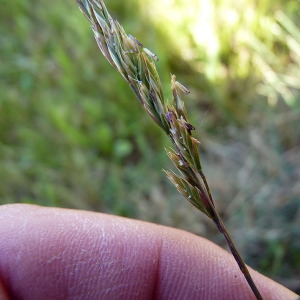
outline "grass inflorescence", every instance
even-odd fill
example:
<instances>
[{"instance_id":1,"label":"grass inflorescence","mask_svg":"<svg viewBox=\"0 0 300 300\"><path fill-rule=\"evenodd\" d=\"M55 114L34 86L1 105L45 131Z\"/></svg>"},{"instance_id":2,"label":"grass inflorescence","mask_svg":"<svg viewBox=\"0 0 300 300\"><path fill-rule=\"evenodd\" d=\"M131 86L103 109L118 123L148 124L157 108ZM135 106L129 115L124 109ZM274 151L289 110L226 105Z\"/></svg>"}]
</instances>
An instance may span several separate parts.
<instances>
[{"instance_id":1,"label":"grass inflorescence","mask_svg":"<svg viewBox=\"0 0 300 300\"><path fill-rule=\"evenodd\" d=\"M192 132L195 128L189 121L183 100L182 95L189 94L189 90L176 80L176 75L171 75L172 100L168 101L165 99L161 82L155 66L158 57L133 36L127 34L119 23L111 17L102 0L77 0L79 7L91 24L99 48L108 61L121 75L131 88L138 99L154 122L167 134L173 145L173 149L167 150L168 155L180 174L170 171L165 172L180 193L199 210L214 221L218 229L224 236L232 253L252 290L258 299L262 298L254 283L246 266L239 254L217 212L200 162L199 141L192 136Z\"/></svg>"}]
</instances>

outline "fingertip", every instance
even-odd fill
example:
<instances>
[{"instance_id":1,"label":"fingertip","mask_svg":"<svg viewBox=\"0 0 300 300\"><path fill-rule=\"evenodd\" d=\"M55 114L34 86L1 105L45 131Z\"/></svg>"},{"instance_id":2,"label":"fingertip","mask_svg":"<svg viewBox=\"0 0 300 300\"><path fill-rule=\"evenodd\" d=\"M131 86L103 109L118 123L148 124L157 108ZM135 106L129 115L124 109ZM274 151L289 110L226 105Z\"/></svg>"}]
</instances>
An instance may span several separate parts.
<instances>
[{"instance_id":1,"label":"fingertip","mask_svg":"<svg viewBox=\"0 0 300 300\"><path fill-rule=\"evenodd\" d=\"M23 299L40 299L44 295L62 295L52 299L62 299L67 294L79 297L81 299L93 299L89 295L97 295L107 299L109 295L119 299L132 295L131 299L172 299L255 299L231 254L205 239L183 231L154 224L91 212L25 205L8 205L0 208L0 250L0 277L3 281L0 290L8 300L7 292L12 290L19 295L23 294ZM257 272L249 269L264 299L296 299L297 295Z\"/></svg>"}]
</instances>

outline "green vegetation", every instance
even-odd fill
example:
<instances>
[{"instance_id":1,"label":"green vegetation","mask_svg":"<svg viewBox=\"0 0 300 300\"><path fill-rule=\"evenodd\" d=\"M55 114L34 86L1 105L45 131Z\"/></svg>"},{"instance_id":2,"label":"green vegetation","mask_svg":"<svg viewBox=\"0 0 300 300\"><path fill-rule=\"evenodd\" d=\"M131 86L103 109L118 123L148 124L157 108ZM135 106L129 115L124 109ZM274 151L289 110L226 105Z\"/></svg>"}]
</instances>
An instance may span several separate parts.
<instances>
[{"instance_id":1,"label":"green vegetation","mask_svg":"<svg viewBox=\"0 0 300 300\"><path fill-rule=\"evenodd\" d=\"M298 1L202 1L111 1L106 4L129 32L160 57L158 67L164 86L169 86L171 72L177 74L177 79L192 91L186 99L187 110L191 112L192 124L199 128L195 134L201 143L202 163L218 209L247 263L295 290L299 290L300 248L300 111L300 49ZM160 131L146 115L126 83L100 55L88 24L80 12L75 1L16 1L5 3L0 11L0 96L0 203L25 202L102 211L178 227L209 237L220 243L219 236L208 220L179 196L160 170L170 168L171 164L165 154L159 150L170 145Z\"/></svg>"}]
</instances>

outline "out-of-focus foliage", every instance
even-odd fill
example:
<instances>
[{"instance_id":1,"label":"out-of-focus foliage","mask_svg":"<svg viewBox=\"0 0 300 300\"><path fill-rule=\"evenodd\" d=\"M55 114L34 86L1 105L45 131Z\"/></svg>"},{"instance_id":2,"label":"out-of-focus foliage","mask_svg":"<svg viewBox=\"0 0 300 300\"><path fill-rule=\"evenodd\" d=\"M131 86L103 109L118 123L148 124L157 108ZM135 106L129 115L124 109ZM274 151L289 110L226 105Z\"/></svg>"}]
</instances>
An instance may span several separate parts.
<instances>
[{"instance_id":1,"label":"out-of-focus foliage","mask_svg":"<svg viewBox=\"0 0 300 300\"><path fill-rule=\"evenodd\" d=\"M170 72L175 73L178 79L193 92L185 100L201 143L202 161L218 210L222 213L228 228L246 260L252 266L299 292L300 248L299 240L300 212L300 46L299 1L266 0L258 1L210 0L130 0L124 1L106 0L107 7L126 29L160 58L157 66L163 81L166 95L170 96ZM222 244L210 223L180 197L168 182L161 169L168 169L171 165L163 149L169 145L167 139L146 115L128 86L107 63L98 50L88 23L80 12L75 0L57 1L36 0L30 1L17 0L5 2L0 11L0 203L26 202L95 210L133 217L187 229L206 236Z\"/></svg>"},{"instance_id":2,"label":"out-of-focus foliage","mask_svg":"<svg viewBox=\"0 0 300 300\"><path fill-rule=\"evenodd\" d=\"M139 177L139 169L146 168L137 164L142 158L148 157L149 166L160 166L151 156L162 142L160 132L142 116L142 109L123 80L115 75L108 64L103 60L92 37L88 23L82 16L75 1L56 2L36 1L29 3L15 1L4 6L0 13L2 21L0 42L2 63L1 68L1 104L0 108L1 160L1 202L29 201L52 205L71 206L94 209L104 207L117 213L114 206L126 208L128 205L121 203L127 196L129 190L126 181L136 181L135 187L143 189L141 185L149 183ZM134 215L134 207L125 214Z\"/></svg>"}]
</instances>

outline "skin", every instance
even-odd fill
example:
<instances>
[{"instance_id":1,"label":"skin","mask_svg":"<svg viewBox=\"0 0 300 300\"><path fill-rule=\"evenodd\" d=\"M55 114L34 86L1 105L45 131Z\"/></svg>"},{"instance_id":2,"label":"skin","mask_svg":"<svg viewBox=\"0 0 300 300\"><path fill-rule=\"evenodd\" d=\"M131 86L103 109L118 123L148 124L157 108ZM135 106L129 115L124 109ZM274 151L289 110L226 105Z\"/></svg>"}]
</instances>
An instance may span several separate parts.
<instances>
[{"instance_id":1,"label":"skin","mask_svg":"<svg viewBox=\"0 0 300 300\"><path fill-rule=\"evenodd\" d=\"M139 221L93 212L43 207L20 204L0 206L0 299L165 299L255 299L236 263L229 253L207 240L184 231ZM254 280L264 299L296 299L297 295L270 279L250 269Z\"/></svg>"}]
</instances>

